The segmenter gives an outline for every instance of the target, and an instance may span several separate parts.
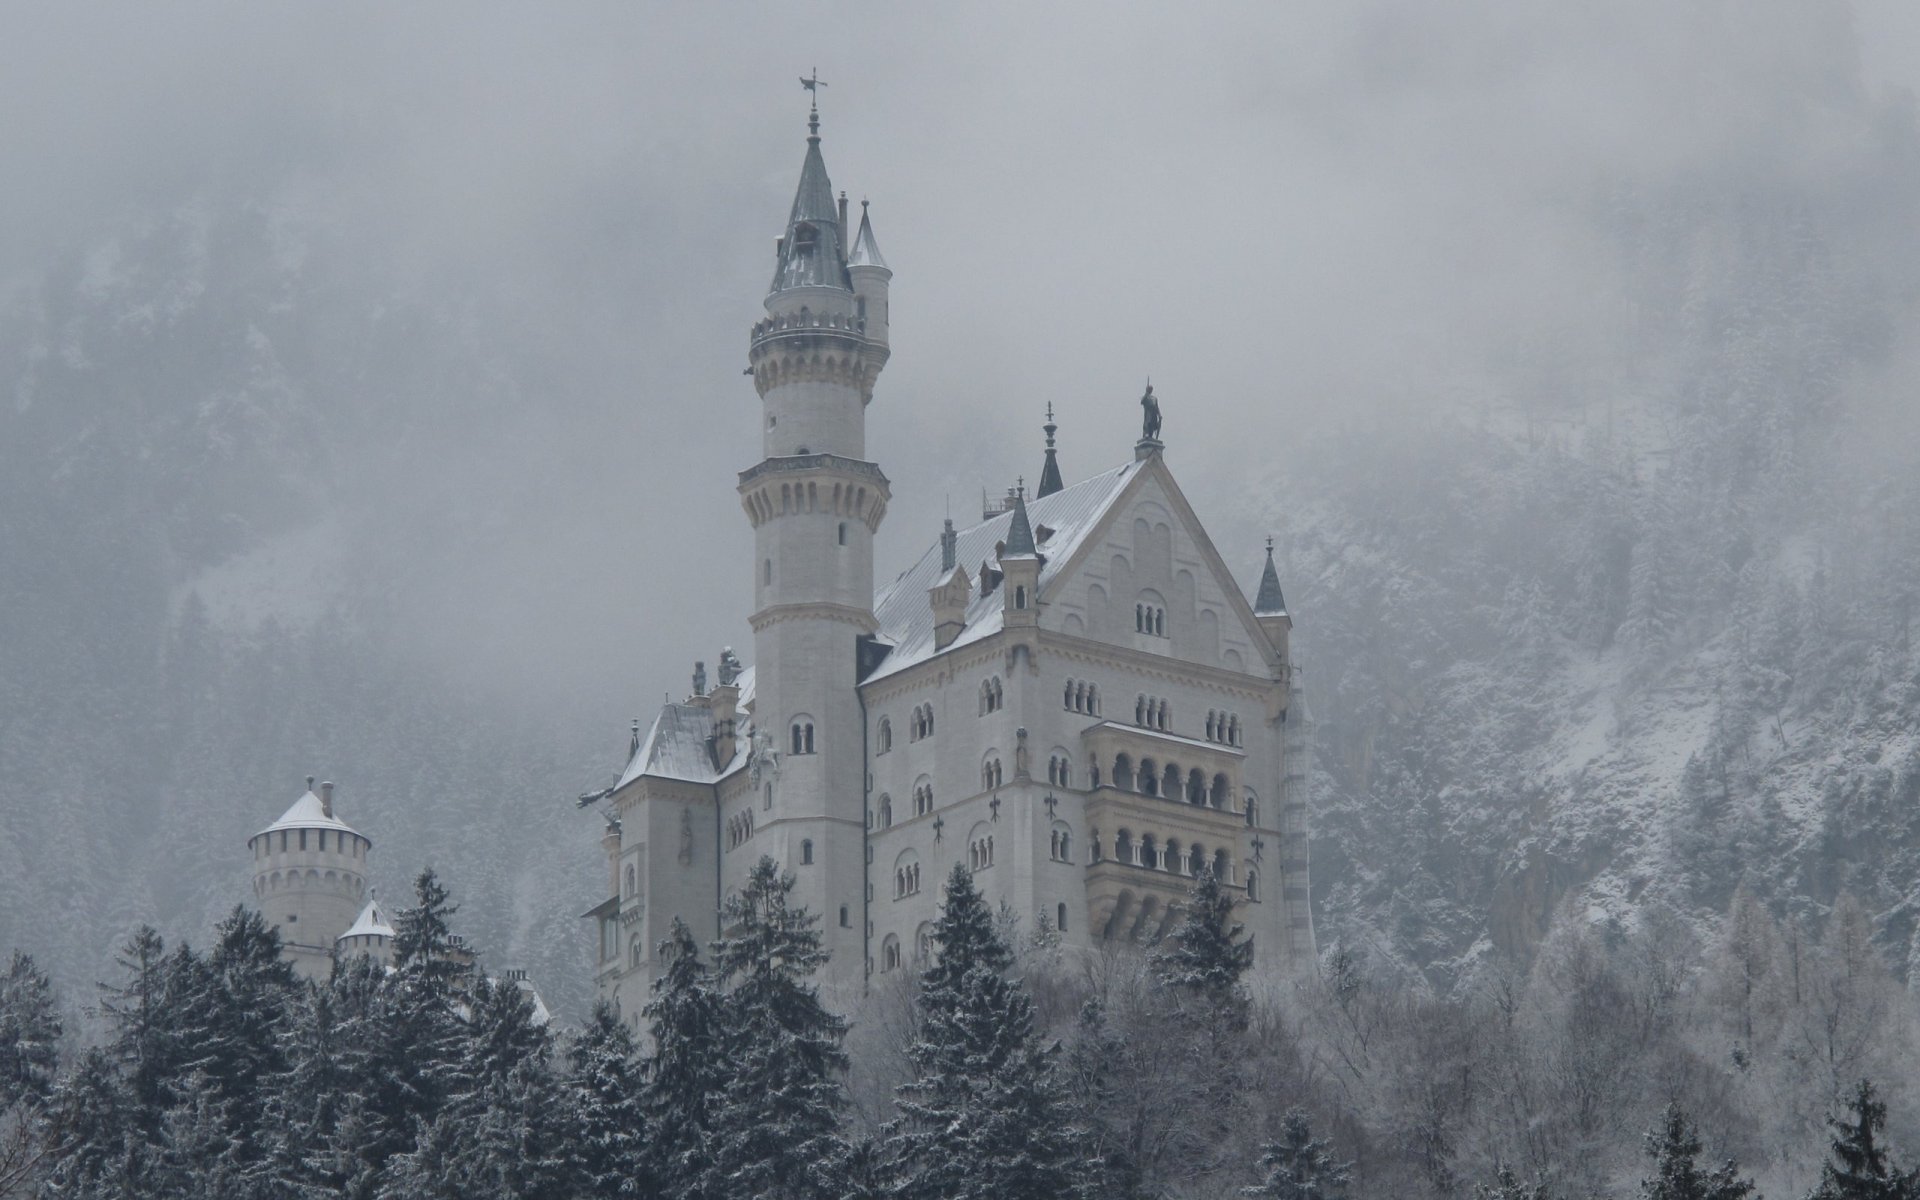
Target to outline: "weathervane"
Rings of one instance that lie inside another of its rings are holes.
[[[799,81],[802,87],[813,96],[810,107],[809,124],[810,135],[817,136],[819,124],[817,104],[817,89],[828,84],[818,78],[816,66],[809,77],[801,77]]]

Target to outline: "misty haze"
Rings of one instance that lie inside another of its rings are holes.
[[[0,1197],[1030,1197],[1920,1198],[1920,11],[1894,0],[1597,5],[1363,0],[1343,5],[1072,6],[0,6],[0,954]]]

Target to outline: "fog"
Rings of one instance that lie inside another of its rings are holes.
[[[606,719],[682,683],[692,657],[744,640],[748,531],[732,500],[731,474],[755,459],[754,393],[738,372],[802,149],[805,98],[795,76],[819,67],[826,157],[837,187],[872,201],[877,232],[896,273],[895,353],[869,416],[873,455],[896,483],[879,555],[882,573],[905,566],[953,513],[1037,470],[1042,407],[1055,404],[1070,478],[1124,458],[1146,376],[1166,399],[1170,458],[1204,513],[1218,512],[1251,466],[1283,462],[1329,424],[1403,419],[1452,405],[1567,405],[1502,371],[1520,349],[1580,365],[1630,351],[1609,335],[1615,276],[1582,205],[1608,179],[1686,174],[1817,183],[1853,147],[1857,76],[1910,102],[1917,20],[1906,6],[1377,4],[1138,10],[985,7],[714,12],[687,6],[169,6],[159,9],[18,6],[0,54],[1,152],[11,182],[0,200],[0,275],[19,280],[140,213],[226,196],[282,207],[325,228],[372,285],[475,314],[540,363],[505,397],[438,431],[438,460],[385,470],[343,502],[401,523],[423,506],[476,519],[403,608],[426,648],[508,695],[579,701],[581,719]],[[1242,572],[1256,568],[1255,544],[1222,547]]]

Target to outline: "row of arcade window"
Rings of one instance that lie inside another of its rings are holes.
[[[918,741],[934,733],[934,718],[933,709],[930,703],[914,708],[910,720],[910,741]]]
[[[292,831],[284,830],[279,831],[279,852],[289,852],[290,848],[305,851],[309,849],[308,830],[304,828]],[[340,830],[335,836],[335,852],[360,856],[364,840]],[[260,858],[273,852],[272,835],[268,834],[255,842],[255,857]],[[317,836],[317,849],[322,852],[328,851],[328,829],[318,829],[313,831]],[[289,833],[297,835],[297,840],[290,844]]]
[[[1206,741],[1235,746],[1242,746],[1240,721],[1236,715],[1210,710],[1206,720]]]
[[[1002,786],[1003,773],[1001,760],[996,758],[986,761],[982,766],[983,790],[991,791]]]
[[[1070,761],[1064,756],[1056,754],[1050,757],[1048,774],[1049,784],[1054,786],[1065,787],[1071,787],[1071,768]]]
[[[736,848],[751,838],[753,834],[753,814],[750,806],[728,820],[727,827],[728,849]]]
[[[790,753],[794,755],[810,755],[815,753],[815,743],[814,726],[809,718],[794,721],[790,729]]]
[[[1142,834],[1136,842],[1130,830],[1123,828],[1115,838],[1115,862],[1197,878],[1204,871],[1209,870],[1224,884],[1233,884],[1232,863],[1227,849],[1218,849],[1209,857],[1203,846],[1196,843],[1183,849],[1177,839],[1170,838],[1160,845],[1152,834]],[[1258,872],[1250,866],[1245,874],[1244,885],[1248,901],[1259,901]],[[1094,862],[1102,861],[1103,849],[1096,829],[1093,842]]]
[[[980,714],[984,715],[998,711],[1004,706],[1003,685],[997,675],[983,682],[980,691]]]
[[[1162,769],[1152,758],[1143,758],[1136,769],[1131,758],[1123,753],[1116,756],[1112,772],[1112,786],[1120,790],[1173,800],[1185,799],[1190,804],[1224,810],[1228,807],[1230,784],[1226,773],[1215,773],[1210,781],[1198,767],[1185,772],[1176,764],[1169,763]]]
[[[916,861],[897,866],[895,872],[895,900],[919,894],[921,882],[920,864]]]
[[[989,834],[975,839],[969,846],[969,869],[975,871],[983,870],[993,865],[993,836]]]
[[[1144,695],[1139,695],[1136,700],[1135,724],[1139,727],[1169,732],[1171,723],[1170,714],[1170,707],[1167,701]]]
[[[1071,833],[1065,828],[1056,828],[1051,832],[1050,841],[1050,860],[1058,862],[1071,863]]]
[[[1136,633],[1166,637],[1166,616],[1164,607],[1152,604],[1142,603],[1136,605]]]
[[[1069,679],[1066,683],[1063,702],[1065,710],[1092,715],[1099,715],[1097,688],[1093,684]]]

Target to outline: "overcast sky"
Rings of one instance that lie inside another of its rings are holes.
[[[1164,402],[1169,460],[1204,517],[1239,501],[1248,475],[1341,423],[1402,420],[1427,408],[1490,403],[1487,363],[1520,345],[1603,359],[1611,261],[1575,209],[1608,179],[1702,175],[1815,180],[1856,148],[1859,80],[1880,102],[1920,78],[1920,17],[1911,3],[1372,3],[1116,5],[8,5],[0,48],[0,283],[30,277],[57,247],[94,238],[130,211],[213,191],[252,194],[343,231],[419,293],[481,294],[558,364],[518,422],[449,448],[449,462],[420,473],[509,489],[520,518],[491,526],[422,622],[437,650],[495,646],[476,659],[513,686],[587,695],[592,713],[648,705],[727,641],[746,647],[751,538],[732,481],[758,454],[755,392],[740,372],[804,149],[803,72],[819,69],[825,156],[836,187],[870,200],[879,241],[893,268],[893,355],[869,412],[869,450],[895,483],[877,569],[890,577],[934,538],[946,505],[964,522],[981,494],[1038,472],[1042,409],[1054,402],[1070,480],[1128,457],[1146,375]],[[1252,537],[1220,549],[1250,579],[1260,555]],[[430,503],[401,485],[382,505]],[[1548,395],[1495,399],[1551,407]]]

